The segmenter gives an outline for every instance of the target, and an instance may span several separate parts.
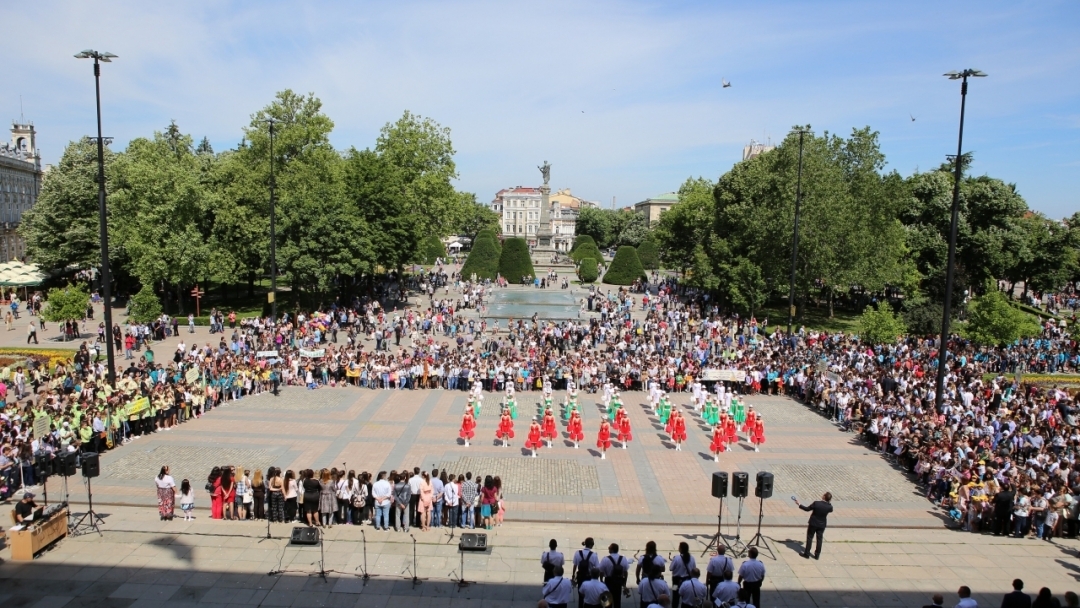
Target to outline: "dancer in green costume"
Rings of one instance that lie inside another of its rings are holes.
[[[732,418],[738,427],[740,427],[746,422],[746,409],[744,404],[741,399],[733,398],[732,403],[731,412]]]

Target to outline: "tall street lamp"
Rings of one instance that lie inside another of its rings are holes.
[[[810,131],[801,129],[797,131],[799,135],[799,152],[798,173],[795,205],[793,238],[789,285],[789,312],[787,328],[787,337],[791,339],[795,310],[794,300],[799,229],[801,198],[801,182],[803,163],[803,157],[804,135]]]
[[[950,326],[958,218],[959,197],[962,174],[962,144],[968,77],[983,77],[987,75],[979,70],[967,69],[960,72],[949,72],[943,75],[952,80],[962,80],[961,91],[961,104],[958,143],[957,153],[955,159],[955,170],[946,276],[942,325],[939,348],[938,366],[936,379],[935,404],[940,413],[942,407],[947,358],[947,348]]]
[[[99,223],[101,258],[101,279],[104,302],[104,317],[106,340],[107,366],[107,380],[110,386],[115,386],[115,357],[113,341],[113,329],[111,307],[111,273],[109,263],[104,161],[101,110],[100,81],[100,62],[109,62],[118,56],[111,53],[85,50],[74,56],[80,59],[94,59],[93,69],[95,82],[97,121],[98,191]]]
[[[275,119],[265,119],[269,126],[269,134],[270,142],[269,146],[270,176],[269,184],[270,196],[270,260],[271,288],[270,299],[273,323],[277,323],[276,306],[276,244],[275,191],[276,186],[274,170],[274,157],[273,148]]]

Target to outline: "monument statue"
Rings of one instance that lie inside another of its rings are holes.
[[[542,172],[544,185],[548,185],[550,176],[551,165],[545,160],[543,165],[537,168]]]

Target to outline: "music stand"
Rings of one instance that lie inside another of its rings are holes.
[[[710,541],[701,555],[703,557],[710,552],[709,551],[714,549],[718,550],[720,546],[724,546],[735,554],[735,550],[729,542],[725,538],[721,531],[722,521],[723,505],[724,497],[721,495],[718,516],[717,532]]]
[[[774,552],[769,545],[767,540],[761,533],[761,528],[763,516],[763,496],[759,496],[759,516],[757,526],[757,532],[746,547],[757,547],[762,550],[768,551],[772,559],[776,559]]]

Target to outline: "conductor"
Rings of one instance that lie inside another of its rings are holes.
[[[809,559],[812,540],[816,535],[816,548],[813,559],[819,559],[821,550],[823,534],[827,524],[827,517],[833,510],[831,503],[832,494],[826,491],[821,500],[815,501],[809,505],[801,505],[797,499],[795,503],[800,509],[811,513],[808,523],[807,534],[804,551],[801,556]]]

